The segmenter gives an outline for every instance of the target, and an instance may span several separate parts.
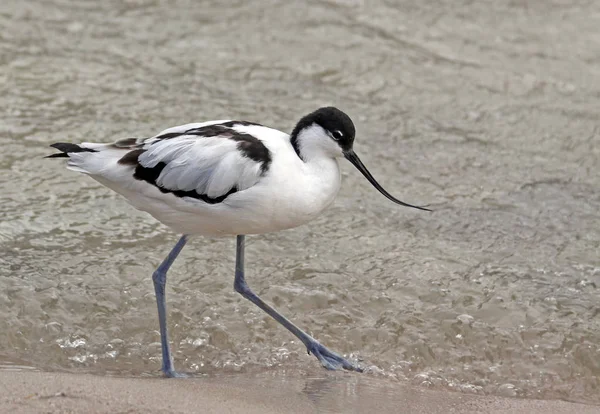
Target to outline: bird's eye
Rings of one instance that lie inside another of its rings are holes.
[[[338,130],[332,132],[332,138],[337,141],[341,139],[343,137],[342,133]]]

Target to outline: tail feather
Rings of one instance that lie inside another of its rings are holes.
[[[97,152],[96,150],[89,148],[85,148],[80,146],[76,144],[68,143],[56,143],[49,146],[61,151],[60,153],[57,153],[46,156],[45,158],[50,158],[69,157],[68,153],[89,152]]]
[[[62,153],[62,152],[60,153],[56,153],[49,155],[48,155],[43,158],[58,158],[62,157],[67,158],[69,157],[67,153]]]

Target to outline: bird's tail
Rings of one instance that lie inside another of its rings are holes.
[[[62,152],[49,155],[43,158],[57,158],[61,157],[68,158],[70,153],[91,152],[97,152],[96,150],[89,148],[81,147],[80,145],[69,143],[56,143],[49,146]]]
[[[104,168],[104,162],[106,157],[99,156],[106,147],[106,144],[84,143],[80,144],[66,143],[55,143],[50,146],[62,152],[60,152],[46,156],[45,158],[68,158],[67,167],[68,169],[79,172],[89,174],[96,174]]]

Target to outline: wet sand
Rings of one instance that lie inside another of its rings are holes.
[[[272,376],[242,375],[214,378],[179,379],[106,377],[82,374],[2,371],[0,375],[1,404],[6,413],[62,413],[79,412],[102,413],[249,413],[365,413],[369,412],[388,413],[541,413],[548,414],[571,413],[600,413],[600,407],[559,401],[511,399],[507,398],[471,395],[454,392],[432,391],[362,375],[336,373],[319,376],[296,376],[282,375]]]

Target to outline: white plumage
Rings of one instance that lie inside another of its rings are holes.
[[[264,233],[295,227],[313,219],[332,202],[340,187],[340,174],[337,160],[325,153],[306,163],[299,158],[291,144],[289,135],[274,129],[258,125],[242,125],[231,121],[222,120],[209,122],[188,124],[167,129],[152,138],[138,140],[129,145],[86,143],[78,145],[96,152],[69,152],[68,169],[87,174],[104,185],[123,195],[135,207],[149,213],[178,232],[213,236]],[[240,142],[231,138],[227,130],[238,136],[248,135],[257,139],[268,150],[271,160],[268,170],[263,173],[261,163],[246,156],[239,148]],[[135,149],[144,150],[137,159],[140,166],[153,169],[161,163],[165,164],[154,184],[134,178],[135,165],[118,163],[124,156]],[[172,191],[192,191],[214,199],[225,195],[234,188],[237,190],[218,203],[211,204],[196,198],[175,195]],[[233,124],[231,128],[223,127],[223,134],[212,136],[186,134],[187,131],[229,123]],[[159,138],[170,134],[181,134],[167,139]],[[171,191],[163,192],[158,187]]]
[[[325,368],[362,371],[360,367],[328,349],[296,326],[257,296],[246,283],[244,272],[245,235],[270,232],[298,226],[313,219],[334,200],[341,182],[337,158],[345,157],[387,198],[399,204],[426,210],[422,207],[412,206],[394,198],[379,185],[353,151],[355,128],[349,117],[338,109],[329,107],[320,109],[302,118],[290,135],[274,129],[251,123],[225,120],[190,124],[167,129],[155,136],[147,139],[124,139],[111,144],[85,143],[81,144],[59,143],[51,145],[62,152],[49,157],[68,157],[68,168],[88,175],[124,196],[133,206],[150,214],[183,235],[153,275],[160,325],[163,372],[170,377],[181,375],[174,370],[168,342],[165,295],[166,273],[191,235],[237,235],[236,262],[234,289],[254,303],[279,322],[304,344],[309,354],[314,354]]]

